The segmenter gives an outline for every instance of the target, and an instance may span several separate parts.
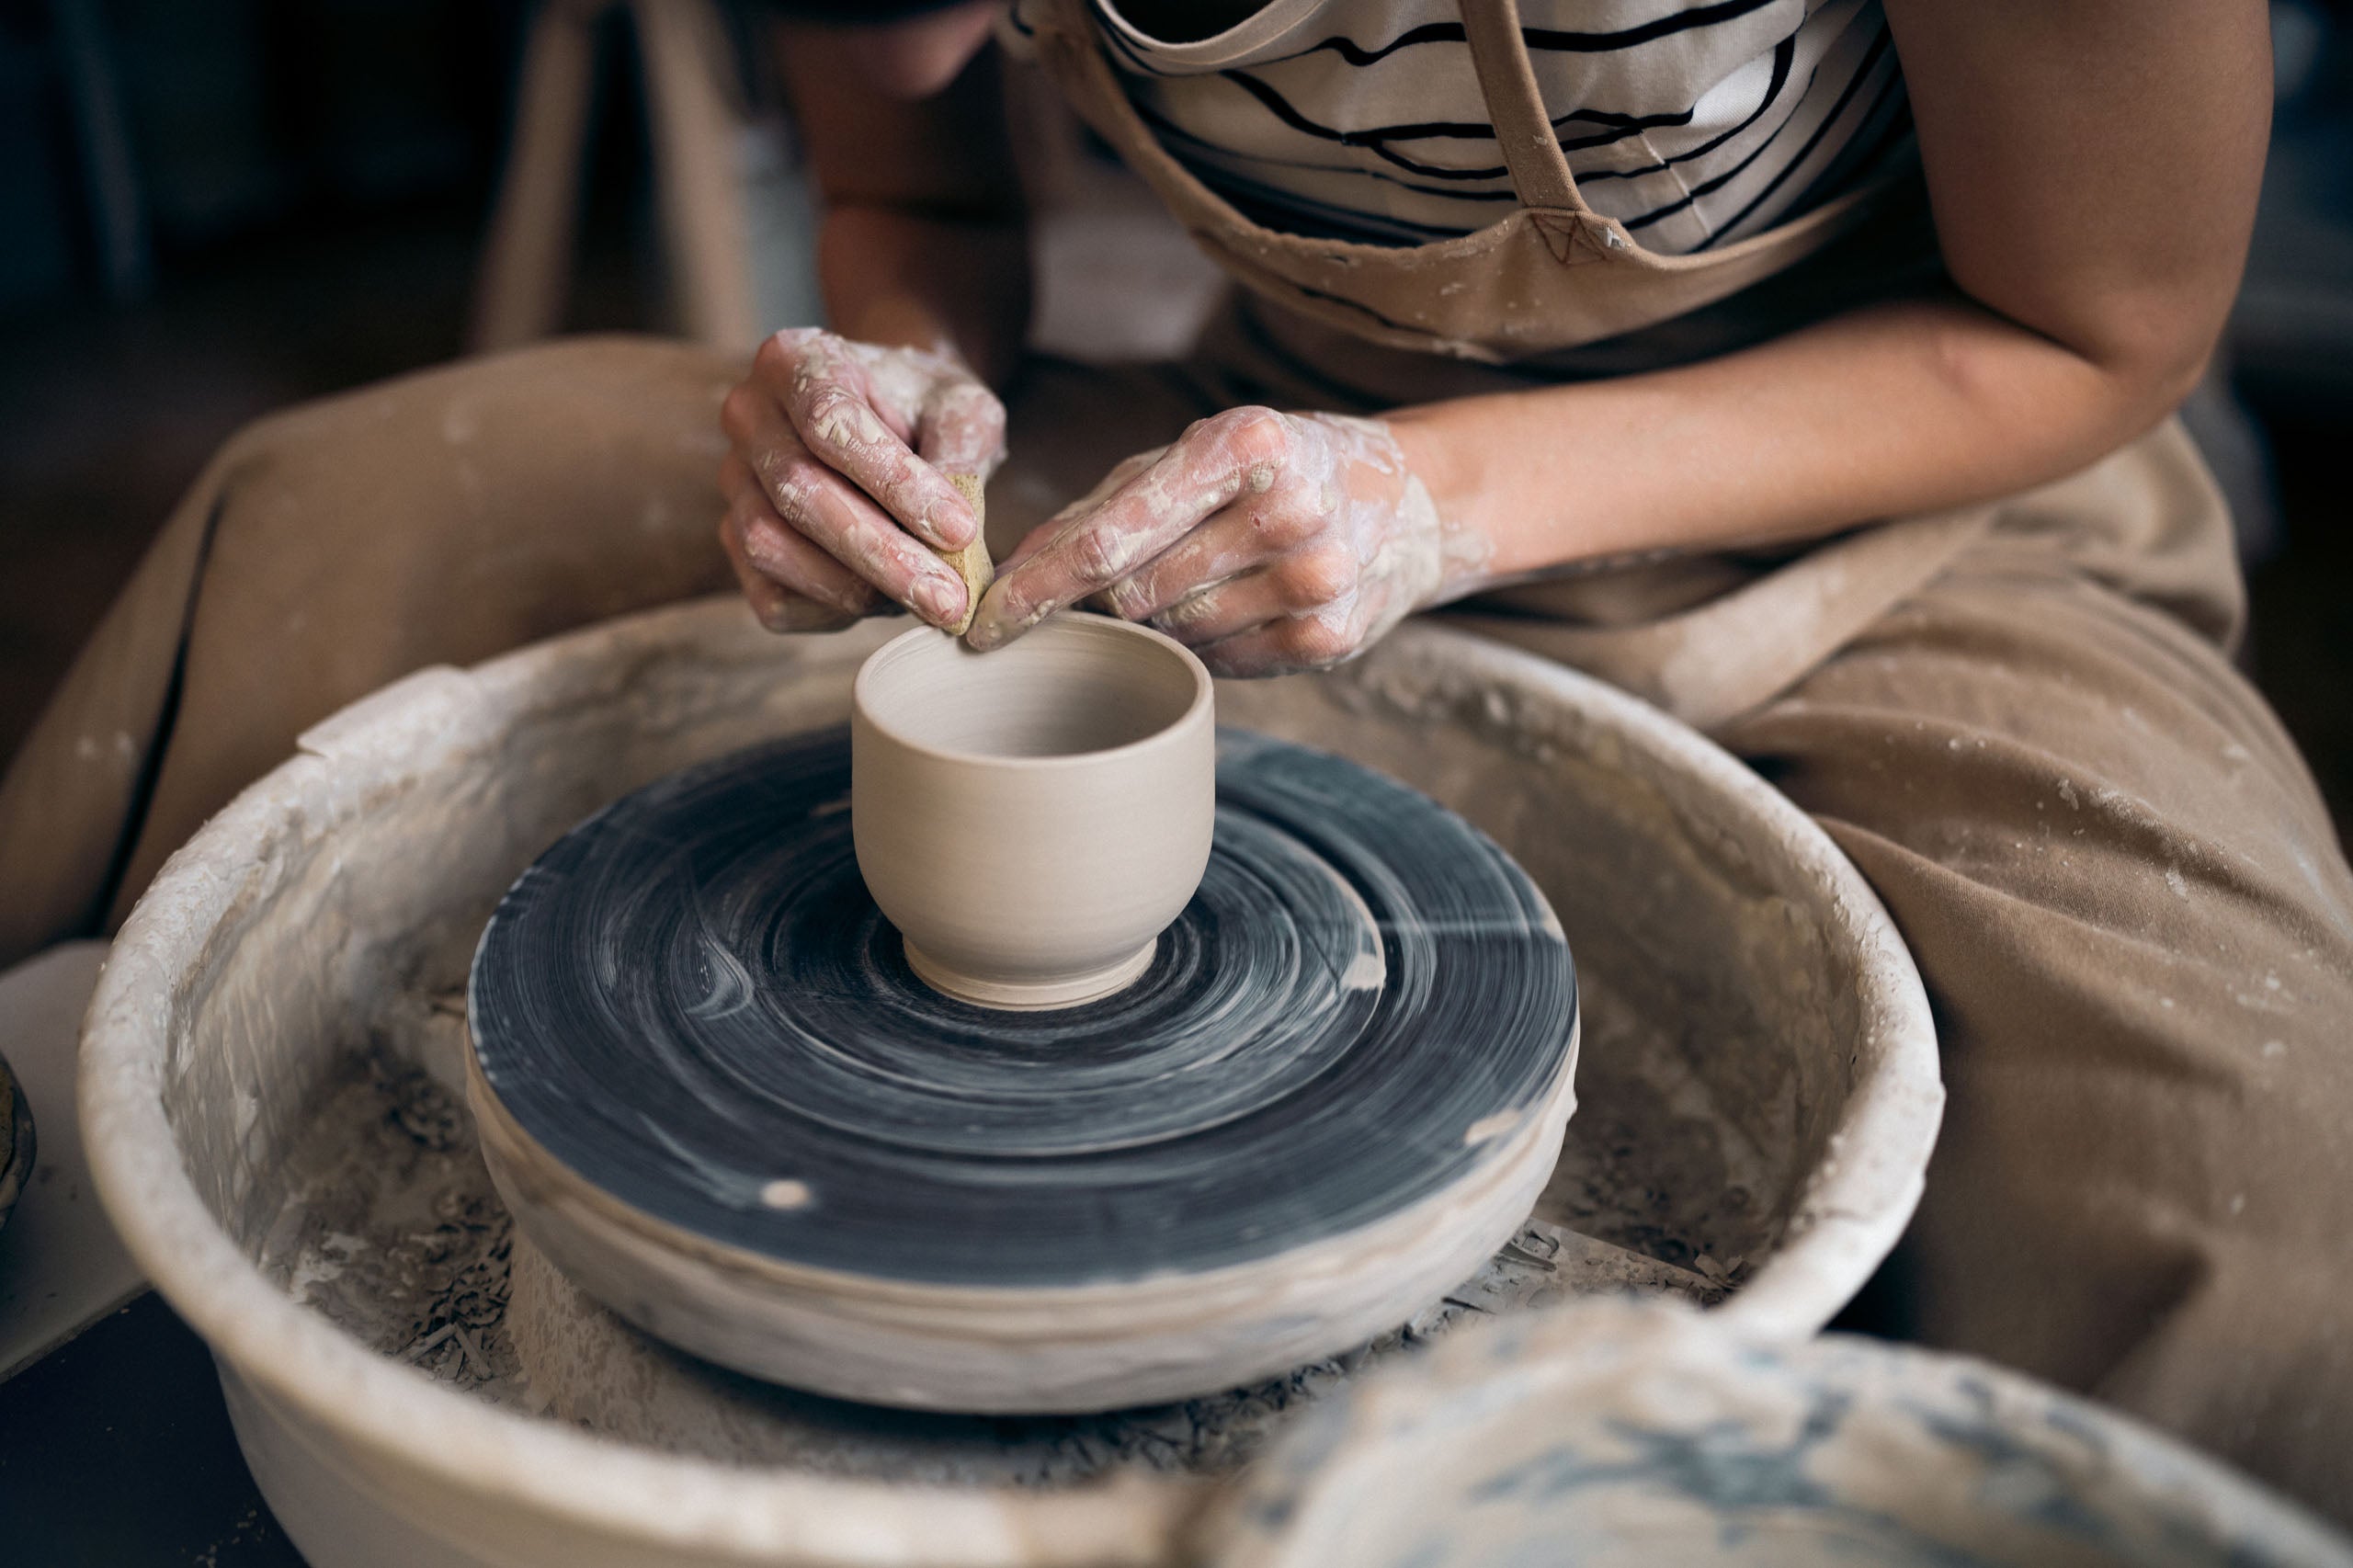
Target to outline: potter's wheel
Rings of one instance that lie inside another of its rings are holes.
[[[1575,1045],[1575,980],[1558,926],[1531,881],[1483,835],[1427,799],[1347,761],[1245,734],[1222,742],[1215,846],[1201,887],[1133,986],[1100,1001],[1055,1012],[997,1012],[938,994],[915,976],[860,881],[849,835],[847,738],[835,730],[738,753],[630,795],[559,842],[511,890],[483,937],[471,983],[476,1096],[493,1170],[532,1238],[591,1292],[651,1332],[740,1369],[849,1397],[947,1408],[1069,1410],[1210,1391],[1339,1349],[1399,1321],[1459,1280],[1522,1219],[1558,1148]]]

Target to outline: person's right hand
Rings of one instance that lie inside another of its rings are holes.
[[[720,537],[748,601],[763,625],[775,631],[834,631],[870,613],[903,606],[934,626],[953,627],[964,619],[966,593],[961,577],[926,545],[958,550],[975,538],[979,519],[946,475],[961,472],[983,480],[1004,455],[1005,412],[997,398],[952,355],[853,342],[821,329],[789,329],[773,335],[759,349],[748,378],[732,390],[722,407],[722,425],[731,443],[719,479],[728,506]]]

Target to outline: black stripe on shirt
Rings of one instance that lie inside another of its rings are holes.
[[[1695,28],[1732,20],[1774,4],[1776,0],[1717,0],[1716,4],[1690,8],[1629,28],[1607,32],[1587,32],[1523,27],[1522,35],[1529,49],[1560,52],[1594,53],[1620,51]],[[1276,61],[1300,59],[1319,51],[1336,52],[1349,65],[1360,67],[1376,63],[1399,50],[1431,42],[1468,43],[1466,30],[1461,23],[1431,23],[1415,26],[1387,43],[1367,50],[1346,37],[1334,36]]]
[[[1294,108],[1279,90],[1243,71],[1233,70],[1220,74],[1245,90],[1285,124],[1301,133],[1342,145],[1366,148],[1386,161],[1425,177],[1454,181],[1492,180],[1508,172],[1500,165],[1492,169],[1462,170],[1424,164],[1397,153],[1385,145],[1386,141],[1478,137],[1493,141],[1493,125],[1475,125],[1464,122],[1434,122],[1379,127],[1346,131],[1313,121]]]
[[[1853,98],[1889,49],[1890,34],[1883,28],[1874,39],[1860,67],[1797,154],[1777,173],[1761,191],[1723,224],[1711,224],[1711,233],[1695,249],[1706,249],[1721,236],[1735,229],[1752,216],[1810,156],[1829,131],[1838,123]],[[1864,117],[1864,124],[1881,108],[1887,97],[1901,83],[1901,73],[1891,72],[1877,92]]]
[[[1886,51],[1889,35],[1883,30],[1878,33],[1839,96],[1794,157],[1781,166],[1766,188],[1725,225],[1710,224],[1709,240],[1752,213],[1812,152],[1830,127],[1836,123],[1853,97]],[[1733,167],[1691,188],[1682,199],[1632,219],[1621,221],[1631,233],[1688,210],[1745,173],[1775,142],[1795,115],[1793,111],[1763,142]],[[1807,92],[1810,96],[1814,77],[1810,74]],[[1802,95],[1798,108],[1805,101]]]
[[[1455,188],[1424,184],[1385,170],[1349,164],[1334,165],[1227,148],[1166,118],[1148,102],[1138,99],[1132,107],[1164,142],[1180,143],[1198,152],[1171,149],[1231,200],[1239,195],[1263,210],[1293,211],[1314,220],[1322,237],[1348,238],[1347,224],[1352,219],[1367,232],[1399,231],[1427,236],[1451,236],[1472,232],[1469,224],[1440,225],[1352,209],[1261,182],[1238,170],[1206,162],[1201,153],[1257,167],[1292,169],[1317,175],[1369,179],[1417,194],[1455,201],[1510,203],[1519,199],[1509,185],[1495,189]],[[1754,126],[1775,103],[1789,80],[1794,56],[1794,40],[1787,40],[1776,50],[1772,77],[1756,105],[1741,122],[1696,147],[1631,169],[1581,171],[1574,176],[1581,187],[1602,181],[1652,176],[1713,152]]]
[[[1243,152],[1222,146],[1166,118],[1149,103],[1139,99],[1131,104],[1142,119],[1161,138],[1188,144],[1188,148],[1256,166],[1370,179],[1413,192],[1454,200],[1504,202],[1517,201],[1517,193],[1507,187],[1498,189],[1462,189],[1420,184],[1382,169],[1365,167],[1352,163],[1333,165],[1257,152]],[[1214,168],[1191,152],[1171,149],[1176,154],[1199,169]],[[1218,177],[1239,180],[1248,177],[1217,166]],[[1439,234],[1469,231],[1416,224]]]
[[[1912,131],[1909,104],[1902,93],[1900,78],[1882,84],[1856,126],[1848,143],[1836,151],[1802,190],[1786,205],[1791,210],[1803,211],[1861,182],[1871,170],[1883,166],[1895,151],[1910,140]],[[1729,223],[1717,230],[1699,248],[1739,237],[1733,224]],[[1868,131],[1873,133],[1868,149],[1859,144]]]
[[[1795,37],[1786,39],[1775,48],[1770,80],[1757,105],[1740,123],[1696,147],[1663,158],[1652,165],[1627,170],[1601,170],[1576,174],[1579,185],[1600,179],[1634,178],[1662,171],[1712,153],[1754,126],[1775,103],[1788,81],[1794,62]]]
[[[1363,147],[1392,165],[1427,178],[1454,181],[1490,181],[1508,176],[1505,165],[1465,170],[1425,164],[1392,150],[1389,142],[1456,139],[1495,142],[1492,123],[1464,122],[1419,122],[1344,131],[1313,120],[1293,108],[1278,89],[1243,71],[1229,70],[1219,74],[1245,90],[1285,124],[1305,135],[1346,146]],[[1612,124],[1613,130],[1594,137],[1558,139],[1563,152],[1585,150],[1619,142],[1651,130],[1689,124],[1697,106],[1679,111],[1649,115],[1624,116],[1592,110],[1573,111],[1553,122],[1556,126],[1582,119]]]

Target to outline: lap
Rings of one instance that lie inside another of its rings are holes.
[[[726,586],[732,580],[716,543],[719,402],[740,369],[727,358],[677,344],[611,338],[574,340],[414,375],[274,415],[244,429],[207,466],[83,653],[0,784],[0,878],[13,892],[0,927],[0,959],[119,921],[164,858],[245,784],[291,754],[300,733],[332,710],[423,665],[472,662],[591,620]]]
[[[2353,880],[2311,777],[2267,706],[2213,643],[2172,616],[2074,569],[2063,554],[1996,541],[1957,562],[1776,699],[1719,734],[1822,822],[1878,889],[1913,949],[1938,1010],[1949,1100],[1945,1129],[1909,1247],[1921,1335],[2088,1391],[2189,1436],[2343,1516],[2353,1507]]]

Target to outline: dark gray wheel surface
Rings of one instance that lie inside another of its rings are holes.
[[[483,1080],[521,1129],[555,1159],[626,1205],[693,1234],[797,1265],[930,1285],[1039,1287],[1108,1283],[1251,1262],[1368,1224],[1460,1181],[1486,1156],[1481,1130],[1506,1126],[1550,1097],[1574,1038],[1576,982],[1559,927],[1526,875],[1471,825],[1417,793],[1344,759],[1235,731],[1222,735],[1216,838],[1205,880],[1137,983],[1110,998],[1056,1012],[998,1012],[939,995],[915,978],[859,879],[849,835],[847,732],[836,730],[753,748],[654,783],[584,823],[529,868],[497,909],[475,956],[469,1016]]]

